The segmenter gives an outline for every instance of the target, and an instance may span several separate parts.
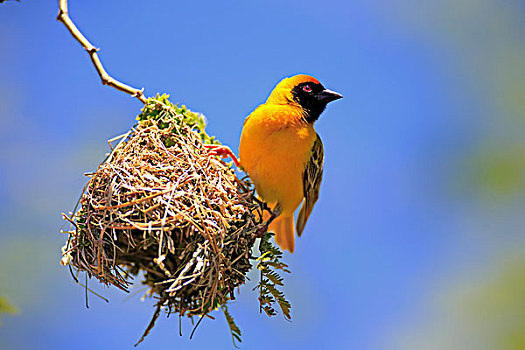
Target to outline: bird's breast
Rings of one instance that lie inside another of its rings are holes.
[[[283,110],[263,108],[261,106],[249,116],[245,122],[241,138],[239,153],[242,165],[254,183],[258,193],[262,199],[269,203],[280,202],[284,214],[292,214],[303,199],[303,173],[316,137],[315,131],[312,125],[302,121],[302,115],[296,110]]]

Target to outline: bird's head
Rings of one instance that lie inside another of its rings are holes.
[[[307,122],[312,123],[316,121],[324,110],[329,102],[342,98],[340,94],[327,89],[316,79],[310,76],[301,74],[284,79],[278,83],[268,98],[267,103],[274,104],[295,104],[301,107]]]

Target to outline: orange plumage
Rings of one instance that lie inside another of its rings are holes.
[[[297,75],[281,81],[274,89],[265,103],[256,108],[245,120],[241,137],[239,152],[241,164],[252,180],[259,195],[272,209],[277,217],[271,224],[270,229],[276,233],[276,241],[282,249],[294,252],[294,235],[293,214],[302,201],[303,206],[297,220],[298,235],[300,235],[317,199],[322,175],[323,153],[321,141],[314,129],[313,124],[329,102],[342,97],[342,96],[325,88],[315,78],[305,75]]]

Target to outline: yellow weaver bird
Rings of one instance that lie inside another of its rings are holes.
[[[309,75],[297,75],[286,79],[278,83],[264,104],[257,107],[245,120],[241,136],[239,151],[241,167],[246,171],[253,182],[258,194],[272,209],[269,229],[275,233],[275,238],[280,247],[293,253],[294,249],[294,232],[293,215],[302,201],[302,205],[297,218],[296,230],[299,237],[302,233],[306,223],[318,198],[323,169],[323,145],[313,126],[329,102],[342,98],[340,94],[324,88],[319,81]],[[231,151],[225,147],[220,146],[211,151],[219,155],[229,155],[238,166],[239,162]]]

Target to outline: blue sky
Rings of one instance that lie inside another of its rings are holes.
[[[327,87],[341,93],[345,98],[330,105],[316,125],[325,147],[325,172],[319,201],[293,255],[285,255],[293,273],[286,278],[287,295],[292,302],[292,322],[259,314],[256,297],[248,284],[230,309],[243,332],[242,348],[316,348],[391,349],[403,338],[417,336],[416,325],[430,321],[433,296],[447,290],[460,275],[479,270],[523,240],[519,236],[522,223],[519,199],[480,194],[469,161],[487,147],[520,143],[521,115],[506,98],[505,88],[521,81],[519,70],[506,70],[525,50],[523,5],[516,1],[444,1],[439,4],[406,0],[388,1],[381,5],[368,1],[196,1],[192,2],[166,1],[137,2],[110,0],[102,3],[71,1],[69,14],[96,47],[108,72],[125,83],[144,89],[147,96],[168,92],[174,100],[208,116],[208,131],[236,151],[243,120],[283,77],[305,72],[318,78]],[[56,1],[24,1],[0,4],[0,222],[0,294],[8,296],[22,311],[15,317],[4,317],[0,333],[1,349],[63,348],[130,348],[139,337],[154,308],[136,297],[126,301],[118,291],[96,288],[112,301],[108,304],[92,296],[90,309],[85,309],[83,289],[72,282],[68,271],[59,265],[59,249],[65,241],[60,213],[72,209],[86,180],[81,174],[95,169],[108,149],[105,141],[130,129],[141,106],[139,101],[101,84],[88,56],[56,19]],[[162,318],[140,348],[151,349],[161,346],[231,347],[231,340],[222,315],[203,323],[190,342],[191,325],[184,323],[185,336],[178,337],[178,320]]]

